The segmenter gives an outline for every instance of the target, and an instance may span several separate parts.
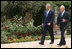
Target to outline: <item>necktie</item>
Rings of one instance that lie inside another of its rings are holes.
[[[63,13],[61,13],[61,17],[63,17]]]

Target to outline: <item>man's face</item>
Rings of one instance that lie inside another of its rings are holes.
[[[46,6],[46,10],[49,10],[51,8],[48,6]]]
[[[62,7],[60,7],[60,11],[63,12],[64,10],[64,8]]]

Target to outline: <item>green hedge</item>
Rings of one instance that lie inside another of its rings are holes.
[[[15,18],[8,19],[2,18],[1,21],[2,21],[1,24],[1,41],[4,42],[6,42],[4,41],[8,39],[7,38],[11,37],[12,39],[12,40],[17,38],[18,39],[22,37],[30,36],[34,36],[32,37],[36,36],[40,36],[42,33],[42,26],[40,25],[36,27],[33,25],[33,21],[30,22],[24,25],[22,24],[24,24],[23,21],[22,16],[19,17],[19,18],[16,16],[13,17]],[[48,36],[50,34],[47,33],[46,35]]]

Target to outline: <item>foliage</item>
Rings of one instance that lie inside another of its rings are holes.
[[[45,5],[48,3],[52,4],[51,5],[52,10],[55,11],[56,8],[54,7],[58,6],[58,10],[59,12],[59,7],[62,5],[64,5],[67,12],[68,11],[70,14],[71,17],[71,2],[69,1],[1,1],[1,15],[6,17],[7,18],[12,18],[13,16],[18,15],[18,17],[21,16],[25,16],[26,12],[32,13],[30,14],[33,15],[34,25],[35,26],[41,25],[43,16],[44,15]]]
[[[67,34],[70,35],[71,33],[71,22],[68,23]]]
[[[42,35],[42,27],[40,26],[36,27],[33,25],[33,21],[32,21],[27,24],[23,25],[23,24],[22,20],[23,22],[22,17],[21,15],[20,17],[14,16],[14,18],[8,19],[4,18],[0,19],[2,20],[1,25],[1,42],[5,42],[6,39],[6,43],[8,40],[9,42],[14,39],[15,42],[15,39],[20,39],[21,37],[25,37],[26,38],[28,36],[32,36],[32,37],[36,36],[40,36],[41,33]]]
[[[64,5],[66,9],[66,12],[67,10],[70,14],[71,16],[71,9],[70,11],[71,7],[71,1],[1,1],[1,42],[9,42],[13,41],[14,42],[19,41],[17,42],[22,41],[29,41],[40,40],[42,35],[42,25],[41,27],[42,19],[44,14],[45,6],[47,3],[50,3],[52,8],[52,10],[54,10],[55,12],[56,8],[55,10],[56,6],[58,6],[58,10],[59,12],[59,7],[62,5]],[[32,16],[33,17],[32,21],[28,22],[30,23],[25,23],[25,19],[22,19],[26,16],[27,18],[26,13],[27,12],[29,12]],[[69,27],[68,30],[67,28],[68,34],[71,34],[71,26],[69,23]],[[48,36],[50,34],[47,33],[46,35]],[[7,19],[8,18],[10,19]]]

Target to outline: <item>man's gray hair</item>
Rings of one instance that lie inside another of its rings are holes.
[[[62,5],[61,4],[60,9],[61,7],[65,9],[65,7],[66,6]]]
[[[48,3],[45,5],[50,7],[52,6]]]

